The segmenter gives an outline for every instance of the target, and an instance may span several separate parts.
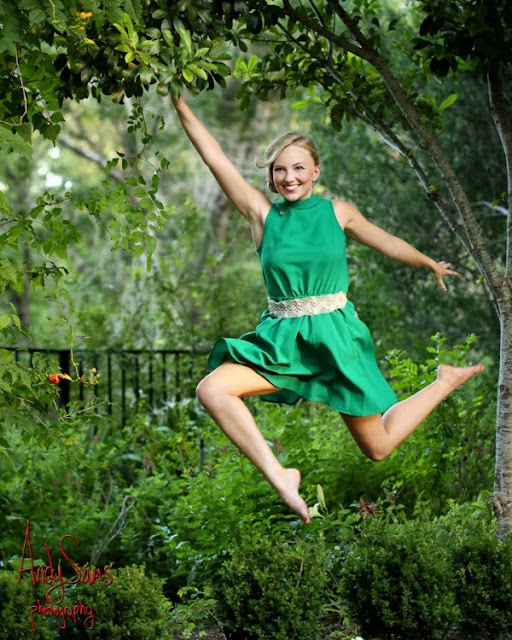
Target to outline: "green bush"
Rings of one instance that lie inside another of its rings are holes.
[[[506,541],[499,540],[493,527],[485,526],[479,521],[468,522],[463,531],[456,529],[453,542],[453,568],[457,576],[457,600],[461,612],[460,637],[475,640],[495,640],[499,638],[512,638],[512,609],[510,605],[510,595],[512,591],[512,538],[510,534]],[[456,513],[467,509],[470,505],[463,505],[457,509]]]
[[[389,524],[385,520],[371,519],[364,528],[363,533],[348,549],[341,565],[340,586],[343,601],[351,619],[359,625],[363,636],[387,639],[395,638],[415,640],[438,640],[448,637],[458,627],[460,614],[455,597],[456,582],[450,560],[449,535],[433,523],[410,521],[404,524]]]
[[[112,570],[113,580],[109,586],[81,584],[76,590],[67,592],[73,606],[80,597],[83,603],[93,605],[95,622],[93,629],[87,629],[82,625],[75,625],[73,638],[82,638],[89,640],[121,640],[127,637],[127,629],[131,640],[166,640],[171,638],[169,630],[169,612],[171,605],[164,595],[162,589],[163,580],[145,575],[144,567],[132,566]],[[64,634],[65,638],[72,637]]]
[[[34,616],[34,624],[37,634],[33,630],[29,607],[36,605],[38,599],[44,601],[44,590],[34,588],[30,580],[26,577],[19,582],[17,572],[8,570],[0,570],[0,640],[23,640],[37,637],[38,640],[58,640],[58,629],[54,618],[50,619],[39,616]]]
[[[465,505],[432,522],[413,520],[401,523],[390,522],[385,518],[369,518],[363,525],[361,535],[349,546],[336,554],[334,574],[339,580],[341,603],[351,621],[357,624],[363,637],[378,637],[382,640],[435,640],[449,638],[480,640],[494,640],[512,637],[512,613],[509,606],[512,583],[512,538],[504,542],[496,537],[492,520],[483,516],[480,508]]]
[[[231,558],[224,563],[219,577],[215,581],[214,588],[218,604],[217,617],[222,621],[224,631],[228,638],[243,640],[314,640],[319,634],[319,619],[326,577],[323,561],[323,544],[309,544],[299,540],[292,543],[246,532],[242,534],[231,552]]]
[[[33,613],[33,619],[37,635],[33,632],[30,607],[39,601],[42,607],[49,607],[44,595],[49,585],[41,585],[35,590],[27,576],[18,583],[16,571],[0,571],[0,640],[27,640],[36,637],[40,640],[76,639],[93,640],[120,640],[128,636],[134,640],[167,640],[171,638],[169,630],[169,615],[170,603],[162,593],[162,580],[146,576],[143,567],[132,566],[111,571],[114,578],[110,585],[102,584],[100,580],[93,583],[65,587],[65,599],[52,607],[56,610],[64,608],[67,613],[63,616],[56,614]],[[76,606],[76,620],[68,612]],[[84,608],[80,612],[80,603]]]

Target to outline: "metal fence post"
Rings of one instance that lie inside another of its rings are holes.
[[[69,403],[70,399],[70,382],[65,379],[61,379],[59,384],[60,392],[59,406],[63,407],[67,407]],[[70,368],[71,354],[70,350],[59,350],[59,366],[61,373],[65,374],[70,375]]]

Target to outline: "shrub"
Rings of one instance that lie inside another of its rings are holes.
[[[214,586],[218,603],[218,618],[224,623],[224,630],[228,638],[248,640],[254,639],[267,640],[313,640],[318,637],[319,629],[318,622],[326,577],[323,561],[323,545],[312,545],[299,540],[292,543],[256,534],[243,533],[231,553],[231,558],[225,562]]]
[[[370,518],[364,523],[361,534],[351,545],[337,554],[337,575],[342,604],[351,620],[358,625],[363,636],[378,637],[383,640],[435,640],[443,638],[471,638],[475,640],[494,640],[512,637],[512,614],[509,604],[512,585],[512,537],[504,542],[497,538],[493,521],[481,507],[468,504],[453,509],[451,513],[432,522],[413,520],[404,523],[390,522],[383,518]]]
[[[134,640],[170,640],[168,611],[171,605],[162,593],[162,580],[146,576],[143,567],[132,566],[111,571],[114,578],[110,585],[81,583],[72,587],[66,586],[64,600],[52,607],[56,609],[77,607],[75,620],[72,615],[42,614],[34,613],[33,617],[38,640],[78,639],[91,640],[120,640],[128,636]],[[45,600],[45,585],[36,590],[27,578],[18,583],[16,571],[0,571],[0,640],[21,640],[37,637],[33,631],[30,610],[30,605],[36,605],[38,598],[42,606],[48,606]],[[80,603],[85,608],[81,611],[77,610]]]
[[[465,523],[464,528],[451,525],[452,515],[446,525],[455,529],[453,537],[453,569],[457,576],[457,600],[461,613],[460,637],[475,640],[493,640],[512,637],[512,609],[510,605],[510,595],[512,591],[512,539],[510,535],[504,542],[497,537],[492,521],[489,525],[479,520],[473,519]],[[469,511],[470,505],[461,505],[455,513]]]
[[[360,537],[348,547],[341,562],[340,589],[343,603],[351,619],[359,625],[363,636],[389,638],[435,640],[448,637],[458,626],[460,614],[455,597],[455,578],[450,560],[449,535],[433,523],[410,521],[404,524],[390,524],[383,519],[368,519]]]
[[[20,640],[36,636],[40,640],[58,640],[58,629],[54,618],[52,619],[38,617],[34,619],[37,636],[33,631],[30,613],[30,607],[36,604],[38,598],[44,600],[43,590],[40,594],[33,586],[30,580],[24,579],[18,582],[18,574],[14,571],[0,570],[0,640]]]
[[[92,629],[87,629],[82,625],[75,625],[73,637],[91,640],[120,640],[127,637],[127,629],[131,640],[166,640],[171,638],[169,630],[169,610],[171,606],[162,591],[163,580],[145,575],[144,567],[131,566],[112,570],[113,580],[111,584],[106,586],[81,584],[76,590],[66,592],[74,606],[79,599],[93,606],[95,622]]]

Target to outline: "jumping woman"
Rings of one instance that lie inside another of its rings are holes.
[[[316,197],[312,192],[320,174],[319,151],[309,138],[294,132],[283,135],[269,146],[258,166],[267,169],[269,189],[279,197],[275,202],[247,182],[227,157],[218,142],[191,110],[184,97],[172,100],[185,132],[227,197],[248,221],[262,268],[268,296],[268,306],[255,330],[237,339],[219,338],[210,354],[209,363],[213,370],[197,386],[198,399],[221,429],[264,475],[284,501],[306,523],[310,522],[309,509],[299,493],[301,475],[298,469],[282,467],[259,430],[242,398],[261,395],[264,400],[292,404],[300,398],[326,403],[341,414],[349,431],[364,454],[374,461],[383,460],[454,390],[483,369],[482,365],[466,367],[439,366],[436,381],[400,403],[377,367],[372,339],[366,325],[358,318],[351,301],[347,299],[348,275],[345,248],[346,236],[368,246],[395,260],[430,271],[442,290],[446,292],[445,277],[458,275],[447,261],[436,262],[406,242],[368,221],[353,205],[341,200]]]

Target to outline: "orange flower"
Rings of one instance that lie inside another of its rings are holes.
[[[61,379],[66,379],[72,381],[72,379],[68,374],[60,373],[56,373],[54,374],[50,374],[48,377],[49,381],[53,384],[59,384]]]

